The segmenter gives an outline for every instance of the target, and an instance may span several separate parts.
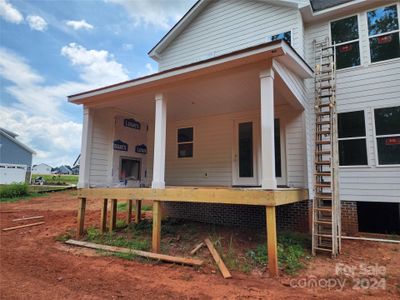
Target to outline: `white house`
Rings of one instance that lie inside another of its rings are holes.
[[[339,181],[343,231],[350,234],[359,231],[400,233],[400,86],[399,1],[321,1],[223,0],[217,1],[199,0],[148,54],[159,63],[159,73],[70,96],[68,101],[84,106],[84,117],[79,188],[119,187],[146,187],[160,191],[169,186],[220,187],[253,187],[268,191],[293,188],[307,189],[310,199],[314,198],[315,169],[314,165],[315,125],[314,69],[316,62],[314,43],[327,40],[336,49],[336,108],[338,113]],[[206,221],[216,221],[238,223],[262,220],[264,211],[235,205],[237,213],[219,206],[181,203],[170,203],[167,210],[170,214]],[[278,227],[307,229],[311,201],[303,201],[278,208]]]
[[[47,164],[43,163],[39,163],[41,164],[35,165],[32,168],[32,174],[39,174],[44,175],[51,174],[52,167]]]

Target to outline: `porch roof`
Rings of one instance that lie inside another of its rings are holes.
[[[144,92],[150,89],[160,91],[168,85],[199,76],[214,72],[259,62],[274,58],[281,64],[302,79],[313,77],[313,72],[311,68],[297,52],[286,42],[282,40],[277,40],[232,52],[205,60],[182,66],[166,70],[146,76],[123,82],[68,96],[68,101],[77,104],[85,104],[96,103],[96,99],[104,99],[110,94],[117,94],[129,92],[130,93]]]

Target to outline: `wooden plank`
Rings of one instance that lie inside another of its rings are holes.
[[[141,213],[142,201],[140,200],[136,200],[135,203],[136,208],[135,215],[135,223],[138,224],[141,222]]]
[[[204,240],[204,241],[213,257],[221,273],[225,279],[227,279],[232,277],[229,271],[226,266],[222,260],[220,256],[214,247],[211,241],[208,238]]]
[[[266,219],[267,233],[268,265],[268,270],[271,277],[275,277],[279,275],[278,266],[277,243],[276,220],[276,216],[275,207],[266,207]]]
[[[127,224],[130,224],[131,223],[132,215],[132,200],[127,200]]]
[[[101,233],[105,233],[106,232],[107,222],[107,212],[108,200],[106,197],[104,200],[103,198],[103,203],[101,211],[101,223],[100,225]]]
[[[23,228],[35,226],[44,224],[46,222],[39,222],[35,223],[28,224],[12,227],[2,229],[2,231],[9,231],[18,229]]]
[[[123,200],[135,199],[140,200],[172,201],[179,202],[190,202],[211,203],[234,204],[259,205],[270,206],[282,205],[302,201],[308,199],[308,193],[306,189],[293,188],[272,190],[266,190],[254,188],[218,188],[196,187],[168,187],[164,189],[140,188],[104,188],[82,189],[78,189],[78,196],[83,197],[96,199],[103,198],[115,198]]]
[[[109,229],[110,233],[112,233],[114,229],[115,231],[116,226],[117,208],[117,199],[112,199],[111,202],[110,218],[110,222]]]
[[[30,217],[26,217],[11,220],[14,222],[21,221],[30,220],[37,219],[41,219],[45,217],[43,216],[34,216]]]
[[[153,216],[152,237],[152,252],[157,253],[161,252],[160,251],[161,230],[161,202],[159,201],[154,201],[153,204]]]
[[[72,245],[107,251],[114,252],[126,253],[148,258],[174,263],[197,266],[201,266],[204,262],[201,260],[188,258],[178,257],[168,255],[158,254],[150,252],[143,251],[126,248],[97,244],[88,242],[73,240],[70,239],[66,241],[67,244]]]
[[[197,251],[205,245],[203,242],[199,243],[190,253],[190,255],[194,255]]]
[[[80,198],[79,199],[79,204],[77,220],[77,236],[79,237],[83,235],[84,231],[85,209],[86,211],[86,198],[82,197]]]

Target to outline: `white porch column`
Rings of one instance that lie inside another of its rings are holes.
[[[82,135],[81,148],[80,165],[78,185],[77,184],[78,188],[85,188],[89,187],[89,182],[90,164],[92,139],[93,117],[93,109],[89,109],[88,107],[84,107],[83,114],[83,122]]]
[[[166,100],[163,94],[157,94],[155,98],[155,121],[154,144],[153,167],[153,175],[152,188],[158,188],[160,189],[165,188],[165,170],[166,136],[166,125],[167,113]]]
[[[262,160],[261,169],[262,178],[261,183],[263,189],[273,189],[277,187],[277,184],[275,174],[275,158],[274,135],[274,72],[271,66],[269,68],[261,72],[260,73],[261,107],[261,162]]]

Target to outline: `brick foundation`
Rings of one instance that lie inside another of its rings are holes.
[[[353,235],[357,233],[358,233],[358,223],[357,206],[357,202],[351,201],[342,201],[341,203],[342,225],[342,234],[345,235]]]
[[[265,207],[261,206],[239,205],[214,204],[196,203],[170,202],[172,203],[164,203],[164,211],[169,217],[187,219],[207,223],[226,225],[233,225],[245,227],[265,227]],[[310,201],[303,201],[301,202],[277,207],[277,225],[279,230],[287,230],[305,232],[309,231],[309,211]]]

